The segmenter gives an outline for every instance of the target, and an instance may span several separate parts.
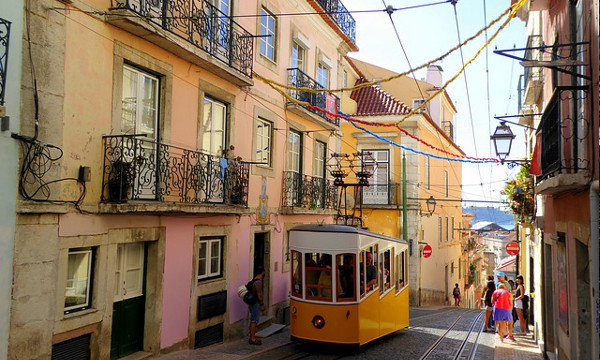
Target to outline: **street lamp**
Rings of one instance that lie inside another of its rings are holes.
[[[500,125],[497,126],[493,135],[490,136],[490,137],[494,144],[496,154],[500,160],[501,164],[507,163],[508,167],[512,168],[523,163],[530,163],[530,160],[506,160],[509,154],[511,149],[513,139],[517,136],[513,134],[511,129],[506,123],[505,121],[501,121]]]
[[[429,216],[431,216],[435,210],[436,205],[436,201],[434,197],[432,196],[431,196],[426,200],[427,210],[429,212]]]
[[[510,152],[513,139],[516,137],[512,132],[509,126],[503,121],[496,128],[494,133],[491,137],[491,140],[493,140],[495,149],[497,155],[500,159],[502,164],[508,156]]]

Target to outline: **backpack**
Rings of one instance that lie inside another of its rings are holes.
[[[460,295],[460,291],[459,289],[455,287],[453,291],[453,295],[455,296],[459,296]]]
[[[243,299],[244,303],[248,304],[249,305],[253,305],[259,300],[254,292],[253,286],[254,282],[258,279],[251,279],[245,286],[247,290],[242,299]]]

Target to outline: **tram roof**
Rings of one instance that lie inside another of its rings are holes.
[[[370,231],[350,226],[345,225],[327,224],[302,224],[294,227],[289,231],[325,232],[350,233],[375,237],[380,239],[397,242],[408,243],[407,241],[385,235],[374,233]]]

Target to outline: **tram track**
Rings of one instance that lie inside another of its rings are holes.
[[[477,349],[477,342],[481,334],[482,326],[479,326],[479,330],[475,330],[478,324],[483,318],[485,312],[477,310],[466,312],[459,316],[448,328],[425,352],[418,360],[426,360],[438,358],[440,357],[439,353],[443,346],[443,342],[450,339],[448,335],[454,331],[464,331],[458,329],[460,321],[467,316],[476,312],[476,315],[471,322],[466,335],[461,341],[458,347],[452,346],[457,349],[455,350],[451,358],[454,360],[464,359],[473,360]],[[472,344],[468,340],[475,334],[477,336]],[[465,352],[468,348],[468,352],[466,355]]]

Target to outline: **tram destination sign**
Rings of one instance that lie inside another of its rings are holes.
[[[422,251],[423,257],[426,258],[430,257],[432,254],[432,247],[428,244],[426,245],[425,245]]]
[[[509,242],[506,246],[506,252],[510,255],[518,255],[520,251],[520,247],[518,243],[516,242]]]

